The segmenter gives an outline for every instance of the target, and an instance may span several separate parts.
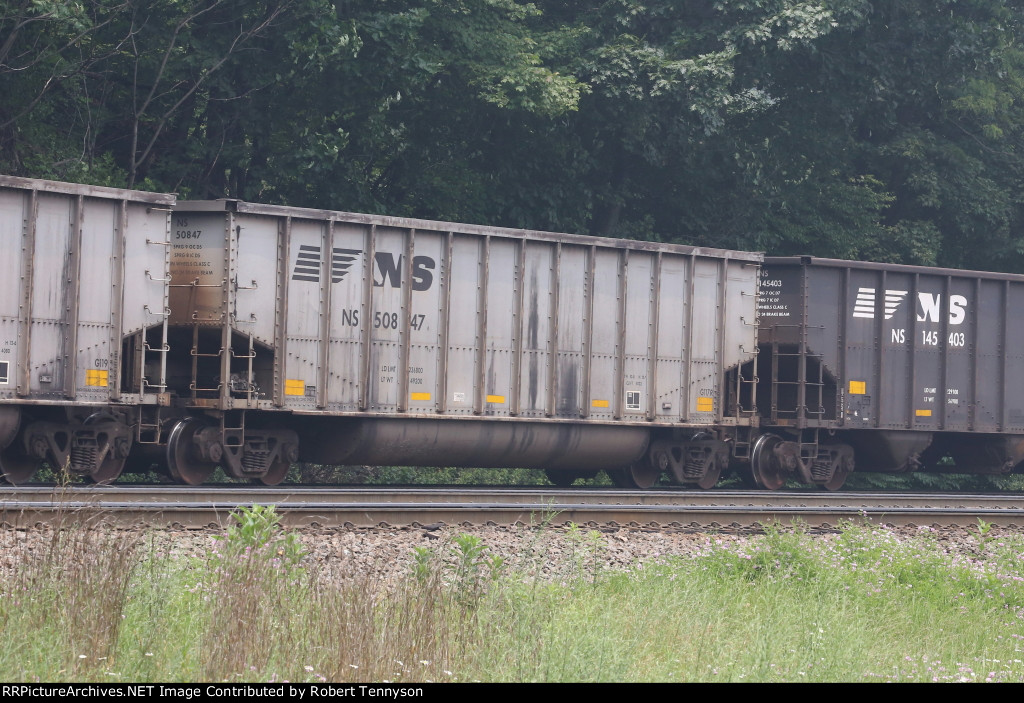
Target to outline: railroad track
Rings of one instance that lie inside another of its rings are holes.
[[[289,526],[353,527],[450,524],[586,524],[598,526],[681,527],[749,526],[798,520],[812,527],[829,527],[851,518],[895,525],[975,526],[978,520],[1004,527],[1024,527],[1024,495],[976,494],[825,492],[701,491],[526,488],[435,488],[231,487],[77,486],[65,488],[41,487],[6,487],[0,490],[0,524],[21,527],[60,520],[101,520],[120,525],[174,526],[200,528],[227,524],[230,512],[240,506],[257,504],[275,505]]]

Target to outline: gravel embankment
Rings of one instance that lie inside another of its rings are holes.
[[[486,548],[485,557],[503,557],[505,569],[552,579],[589,569],[623,569],[658,562],[668,557],[689,555],[714,543],[726,544],[761,539],[760,535],[741,530],[701,531],[685,529],[659,531],[640,528],[622,528],[612,531],[597,531],[584,527],[574,532],[561,528],[500,527],[488,526],[468,527],[448,526],[433,530],[418,528],[331,529],[296,529],[308,553],[306,559],[310,566],[340,576],[392,579],[401,578],[412,572],[416,547],[432,549],[434,553],[455,560],[455,538],[465,533],[478,537]],[[145,535],[145,551],[202,558],[217,547],[216,531],[152,530]],[[899,539],[928,538],[952,553],[975,554],[978,548],[977,529],[949,528],[893,528],[886,528]],[[0,530],[0,567],[13,568],[25,550],[39,554],[51,546],[53,540],[45,530]],[[986,538],[998,541],[1012,531],[993,527]],[[131,535],[124,531],[122,538],[129,539]]]

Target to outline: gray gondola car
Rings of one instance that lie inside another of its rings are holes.
[[[0,470],[14,484],[29,479],[42,462],[105,482],[119,475],[133,443],[159,443],[159,407],[168,401],[162,377],[165,358],[170,211],[176,196],[0,176],[0,239],[8,254],[0,259]]]
[[[167,454],[172,473],[190,483],[201,482],[217,464],[233,475],[277,483],[295,459],[336,464],[540,467],[558,482],[604,468],[625,485],[650,486],[665,471],[681,483],[711,486],[731,455],[745,453],[757,422],[753,410],[757,270],[761,254],[223,201],[179,202],[171,231],[170,346],[169,387],[186,413],[170,432]]]
[[[851,469],[894,472],[946,469],[948,456],[960,472],[1007,473],[1024,458],[1024,326],[1013,321],[1024,304],[1024,276],[803,257],[767,257],[761,272],[759,316],[760,322],[757,403],[764,431],[751,450],[752,478],[763,487],[778,488],[788,477],[837,488]]]

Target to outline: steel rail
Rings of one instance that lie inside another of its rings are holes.
[[[221,527],[229,523],[229,513],[242,505],[275,505],[285,524],[293,526],[351,527],[394,526],[505,524],[561,525],[569,522],[596,526],[693,527],[751,526],[798,521],[812,527],[834,527],[844,520],[859,519],[894,525],[972,526],[981,521],[1004,527],[1024,526],[1024,496],[988,494],[712,491],[700,492],[527,488],[472,488],[200,487],[74,487],[6,487],[0,490],[0,523],[15,527],[66,520],[101,520],[120,525],[179,526],[185,528]]]

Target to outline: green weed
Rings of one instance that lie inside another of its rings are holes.
[[[281,517],[274,506],[253,505],[252,507],[244,507],[232,512],[229,516],[236,524],[229,527],[225,535],[214,537],[223,543],[223,551],[218,553],[227,559],[241,555],[261,556],[278,560],[284,570],[294,568],[300,563],[306,552],[297,536],[293,533],[285,532],[280,525]]]
[[[409,577],[387,582],[315,568],[273,508],[241,510],[207,558],[173,556],[129,533],[98,527],[0,532],[5,547],[0,584],[0,620],[6,643],[0,650],[0,679],[7,681],[392,681],[1024,681],[1024,539],[979,523],[985,549],[953,552],[926,530],[911,540],[867,523],[847,523],[837,534],[821,535],[775,525],[753,538],[701,537],[685,551],[662,555],[629,569],[609,568],[606,537],[571,525],[565,533],[538,532],[524,542],[525,553],[508,560],[475,534],[459,534],[439,546],[413,549]]]

